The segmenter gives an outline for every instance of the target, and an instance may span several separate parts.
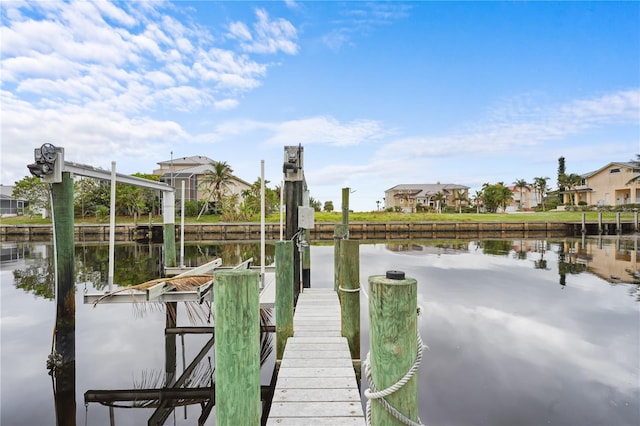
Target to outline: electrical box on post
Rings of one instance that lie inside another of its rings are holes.
[[[315,211],[312,207],[298,206],[298,227],[305,229],[313,229],[315,225],[314,222],[314,215]]]

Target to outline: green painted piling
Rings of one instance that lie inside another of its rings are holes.
[[[294,311],[293,294],[293,241],[277,241],[275,249],[276,268],[276,358],[281,361],[285,348],[287,339],[293,336],[293,315]]]
[[[69,172],[62,172],[62,182],[51,184],[53,204],[53,211],[56,253],[57,286],[56,307],[55,351],[62,356],[62,366],[56,370],[55,400],[57,425],[75,425],[76,421],[75,378],[75,294],[74,271],[74,211],[73,180]]]
[[[173,267],[177,266],[176,259],[175,229],[175,223],[164,223],[163,228],[163,239],[165,262],[165,267]]]
[[[216,424],[220,426],[251,425],[259,425],[261,418],[260,385],[260,346],[259,323],[259,272],[250,270],[230,270],[217,272],[215,276],[215,348],[216,370]]]
[[[417,350],[417,281],[412,278],[404,278],[404,273],[397,271],[389,271],[386,276],[369,276],[370,355],[372,381],[379,392],[393,385],[407,373],[415,362]],[[405,416],[414,421],[418,421],[418,384],[417,377],[415,374],[403,387],[386,397],[387,401]],[[377,400],[371,400],[371,424],[382,426],[390,425],[398,426],[403,424],[385,410]]]
[[[360,295],[359,290],[360,286],[359,279],[360,272],[359,251],[359,241],[355,240],[339,240],[340,250],[340,273],[339,282],[341,309],[341,335],[346,338],[348,342],[352,360],[360,360]]]

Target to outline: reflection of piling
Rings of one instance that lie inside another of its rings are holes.
[[[359,279],[359,241],[351,240],[340,240],[340,272],[339,283],[341,311],[342,336],[347,338],[352,360],[360,360],[360,297],[359,292],[360,288]]]
[[[369,276],[370,354],[371,389],[382,391],[395,385],[414,365],[418,348],[417,335],[417,280],[405,277],[404,272],[390,271],[384,276]],[[406,417],[414,422],[418,422],[418,381],[415,375],[408,382],[386,397],[386,401]],[[399,425],[404,424],[387,411],[378,399],[371,401],[371,425]]]
[[[76,425],[75,378],[75,296],[74,273],[74,234],[73,181],[69,172],[62,172],[62,182],[52,184],[52,191],[56,256],[56,284],[57,288],[56,305],[55,351],[62,356],[62,365],[55,370],[55,400],[58,425]]]
[[[173,385],[176,379],[176,359],[177,355],[176,346],[176,334],[170,333],[165,333],[165,385],[168,387]],[[177,302],[167,302],[165,305],[165,319],[166,329],[172,329],[176,327],[177,323]]]
[[[603,215],[602,211],[598,211],[598,233],[601,235],[603,232],[603,221],[602,217]]]
[[[259,283],[259,275],[257,271],[245,270],[229,270],[216,273],[215,288],[215,326],[216,341],[215,348],[216,370],[216,425],[259,425],[261,417],[260,392]]]
[[[276,356],[278,360],[282,359],[287,339],[293,336],[293,256],[294,249],[292,241],[278,241],[276,244],[276,315]]]

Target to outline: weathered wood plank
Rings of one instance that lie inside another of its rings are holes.
[[[279,377],[328,377],[326,378],[335,377],[355,377],[355,373],[352,367],[345,368],[341,367],[334,368],[332,367],[316,367],[310,368],[306,367],[302,368],[297,368],[292,367],[288,368],[280,368]]]
[[[320,418],[307,418],[295,417],[285,418],[279,417],[281,418],[269,418],[266,426],[341,426],[364,425],[364,421],[362,418],[354,417],[342,417]]]
[[[285,352],[285,358],[300,358],[309,359],[309,358],[316,359],[334,359],[345,358],[344,353],[337,351],[318,351],[314,353],[310,351],[306,350],[298,350],[286,348],[288,349]]]
[[[325,378],[321,377],[311,378],[307,377],[303,378],[297,377],[279,377],[276,384],[276,389],[357,389],[357,385],[354,379],[350,378],[340,377]]]
[[[324,367],[344,367],[353,368],[352,361],[343,357],[339,358],[315,358],[317,357],[309,358],[308,357],[302,358],[294,358],[288,357],[282,361],[280,368],[301,368]]]
[[[317,337],[322,336],[341,336],[341,334],[340,330],[328,330],[322,331],[302,330],[294,329],[294,332],[299,336]]]
[[[321,389],[282,389],[275,391],[272,402],[304,402],[315,401],[320,402],[341,401],[360,402],[360,392],[356,389],[340,389],[339,392],[333,392],[333,390]]]
[[[351,416],[358,417],[362,417],[362,407],[360,401],[352,402],[325,402],[314,401],[310,402],[278,402],[272,403],[271,412],[274,417],[311,417],[315,418],[330,417],[347,417]]]

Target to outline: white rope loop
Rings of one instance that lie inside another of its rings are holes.
[[[348,293],[356,293],[360,292],[360,287],[353,289],[348,289],[341,286],[339,286],[338,289],[343,292]]]
[[[415,374],[418,370],[422,360],[424,345],[419,332],[417,334],[417,351],[414,363],[404,376],[396,383],[383,390],[377,390],[371,376],[371,372],[370,353],[368,353],[363,365],[364,369],[365,375],[369,383],[370,388],[365,390],[364,394],[367,399],[366,408],[366,422],[368,426],[371,426],[371,400],[375,399],[392,415],[399,421],[409,426],[423,426],[419,417],[417,423],[407,417],[390,404],[385,398],[402,388]]]

